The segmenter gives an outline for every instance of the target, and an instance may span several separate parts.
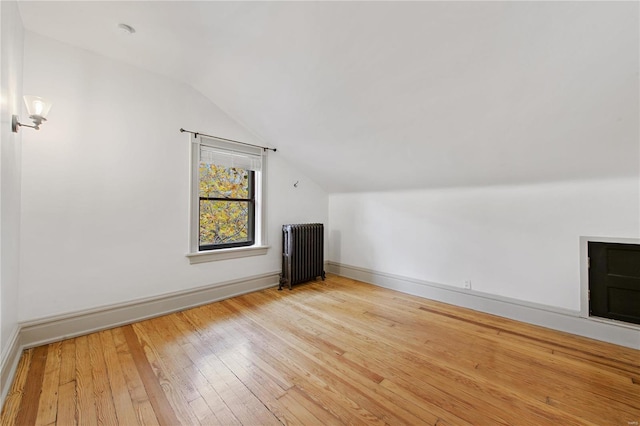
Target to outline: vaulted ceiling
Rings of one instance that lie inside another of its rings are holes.
[[[191,85],[301,169],[330,192],[362,191],[502,184],[639,175],[639,7],[637,2],[216,2],[194,1],[164,2],[36,2],[26,1],[18,3],[26,29],[169,77]],[[117,35],[116,24],[125,22],[138,30],[132,38]]]

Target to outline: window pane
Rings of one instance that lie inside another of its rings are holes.
[[[200,200],[200,245],[225,244],[237,243],[250,241],[251,236],[249,232],[250,218],[250,203],[238,201],[218,201]]]
[[[241,168],[226,168],[222,166],[217,166],[213,164],[200,163],[199,168],[200,179],[199,184],[199,197],[230,198],[241,198],[246,199],[250,198],[249,185],[249,171]]]

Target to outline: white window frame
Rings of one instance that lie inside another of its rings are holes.
[[[260,255],[265,255],[269,247],[267,243],[266,208],[265,194],[266,190],[267,156],[265,151],[262,152],[262,170],[255,173],[255,240],[254,245],[250,246],[199,251],[199,175],[200,149],[201,145],[209,146],[215,148],[228,148],[234,144],[226,140],[191,133],[190,154],[190,183],[189,234],[189,250],[186,256],[192,264]],[[238,144],[239,148],[243,145]]]

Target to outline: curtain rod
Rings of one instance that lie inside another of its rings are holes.
[[[270,150],[274,152],[278,151],[277,150],[276,148],[271,148],[258,145],[256,145],[235,140],[220,137],[212,135],[205,134],[200,132],[196,132],[180,128],[180,132],[183,133],[185,132],[193,134],[196,138],[199,135],[201,135],[226,141],[237,143],[250,146],[261,148],[266,151],[266,150]]]

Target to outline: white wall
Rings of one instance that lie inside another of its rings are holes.
[[[471,280],[473,290],[576,311],[580,310],[580,236],[627,237],[636,238],[640,237],[640,184],[638,178],[621,178],[609,180],[549,183],[534,185],[505,186],[393,192],[332,194],[329,198],[329,260],[342,264],[462,288],[465,280]]]
[[[22,111],[23,29],[16,2],[12,1],[0,1],[0,83],[2,96],[0,111],[1,115],[0,132],[1,149],[0,154],[0,323],[0,345],[2,358],[4,362],[12,334],[17,330],[18,316],[19,256],[20,234],[20,187],[21,165],[21,136],[23,131],[16,134],[11,131],[11,114],[23,116]],[[0,390],[0,394],[4,396],[4,390]]]
[[[237,140],[260,143],[256,138],[192,88],[165,78],[26,31],[24,83],[25,91],[50,98],[54,104],[48,120],[39,132],[25,133],[23,152],[22,231],[20,293],[20,317],[23,321],[187,289],[281,270],[281,225],[290,222],[328,222],[328,197],[320,188],[282,160],[278,153],[269,153],[267,184],[269,254],[262,256],[191,265],[185,256],[188,250],[189,160],[189,136],[178,131],[182,127]],[[294,190],[293,183],[298,179],[305,183]]]

